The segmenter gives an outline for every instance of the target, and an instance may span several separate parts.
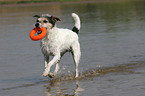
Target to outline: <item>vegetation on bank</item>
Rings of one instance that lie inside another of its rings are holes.
[[[19,4],[32,3],[37,3],[50,2],[60,2],[73,1],[81,1],[79,0],[0,0],[0,3],[1,5],[6,4]]]

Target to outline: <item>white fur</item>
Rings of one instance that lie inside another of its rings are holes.
[[[50,74],[50,69],[52,65],[56,64],[56,67],[54,73],[55,75],[58,72],[59,68],[59,64],[60,60],[64,53],[70,51],[72,53],[75,65],[76,71],[76,76],[74,77],[78,77],[79,73],[78,70],[78,66],[81,54],[80,47],[79,39],[77,34],[71,30],[62,28],[57,28],[55,25],[52,29],[48,28],[47,27],[47,32],[46,36],[42,39],[40,44],[43,55],[44,53],[45,65],[45,71],[43,72],[43,76],[46,76],[52,74],[51,72]],[[74,13],[72,13],[72,15],[75,21],[75,25],[79,30],[80,28],[80,20],[78,15]],[[52,60],[49,63],[49,56],[54,56]]]
[[[74,13],[72,13],[72,17],[74,18],[75,22],[75,26],[80,30],[81,25],[80,24],[80,19],[78,15]]]

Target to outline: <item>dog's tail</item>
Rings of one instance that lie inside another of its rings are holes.
[[[76,32],[78,34],[80,30],[81,24],[80,23],[80,19],[78,15],[74,13],[72,13],[72,16],[75,22],[75,26],[73,27],[72,31]]]

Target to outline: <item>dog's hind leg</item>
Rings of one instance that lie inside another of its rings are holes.
[[[72,54],[75,65],[76,71],[75,69],[76,73],[75,77],[76,79],[79,75],[78,66],[81,54],[80,47],[80,46],[79,42],[77,42],[73,44],[72,49]]]

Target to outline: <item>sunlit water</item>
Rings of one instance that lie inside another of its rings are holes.
[[[119,2],[106,2],[74,4],[47,4],[28,6],[21,6],[13,7],[15,6],[0,7],[0,96],[67,96],[145,96],[145,70],[144,72],[145,64],[145,1],[135,1],[129,2],[121,1]],[[42,78],[41,75],[44,69],[44,65],[43,56],[40,50],[39,41],[35,42],[30,40],[29,35],[30,30],[33,28],[35,20],[32,15],[47,13],[51,14],[60,18],[62,21],[57,23],[57,27],[69,28],[72,29],[74,24],[71,15],[72,11],[76,13],[80,16],[82,24],[81,33],[79,34],[82,54],[81,60],[79,65],[80,77],[76,80],[74,77],[74,66],[71,54],[67,53],[61,60],[61,68],[58,74],[56,79]]]

